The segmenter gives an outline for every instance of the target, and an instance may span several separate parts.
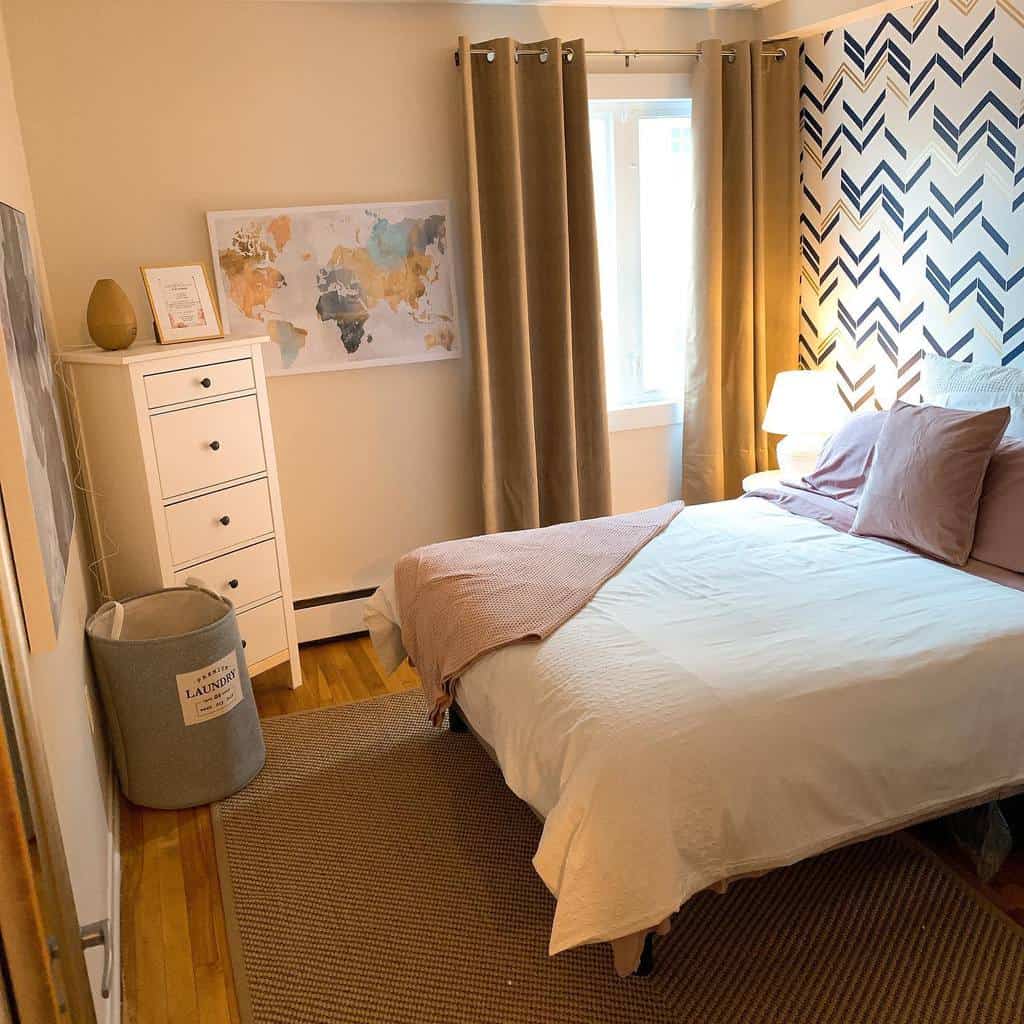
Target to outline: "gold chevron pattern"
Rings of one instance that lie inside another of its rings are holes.
[[[915,394],[924,351],[987,363],[1024,363],[1024,0],[926,0],[914,6],[805,41],[802,89],[803,210],[800,360],[806,366],[833,365],[838,369],[843,397],[856,410]]]

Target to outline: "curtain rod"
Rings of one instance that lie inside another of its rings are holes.
[[[685,56],[702,57],[701,49],[613,49],[611,50],[585,50],[586,56],[615,56],[624,57],[628,68],[630,58],[645,56]],[[550,56],[548,48],[532,48],[516,47],[515,58],[517,62],[522,55],[538,56],[541,63],[546,63]],[[770,57],[777,61],[782,61],[789,55],[785,47],[774,48],[763,50],[761,55]],[[496,51],[489,48],[472,48],[469,54],[485,56],[488,64],[496,60]],[[575,59],[575,53],[572,47],[564,46],[562,50],[562,59],[569,64]],[[721,52],[723,57],[731,61],[735,59],[736,50],[724,47]],[[460,54],[457,50],[453,53],[456,67],[460,66]]]

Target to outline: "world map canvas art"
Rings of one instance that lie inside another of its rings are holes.
[[[207,214],[220,308],[228,332],[249,336],[266,334],[272,339],[265,355],[268,374],[289,374],[451,358],[462,355],[455,314],[454,270],[447,201],[365,204],[212,212]]]

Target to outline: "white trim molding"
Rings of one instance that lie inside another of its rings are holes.
[[[346,592],[299,599],[295,601],[295,620],[299,643],[308,643],[365,633],[364,610],[366,601],[377,588],[375,586]]]
[[[762,7],[758,12],[760,26],[758,34],[761,38],[772,39],[790,36],[808,37],[839,28],[847,24],[871,18],[878,18],[891,11],[913,6],[913,0],[805,0],[778,0]]]
[[[665,427],[682,423],[682,405],[678,402],[669,401],[634,405],[612,409],[608,411],[609,432],[614,433],[619,431]]]

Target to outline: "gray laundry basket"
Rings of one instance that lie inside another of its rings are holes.
[[[122,788],[129,801],[145,806],[166,809],[189,807],[216,801],[242,788],[260,771],[265,759],[264,742],[233,607],[229,601],[211,591],[192,586],[164,590],[101,606],[86,623],[89,646],[102,697]]]

